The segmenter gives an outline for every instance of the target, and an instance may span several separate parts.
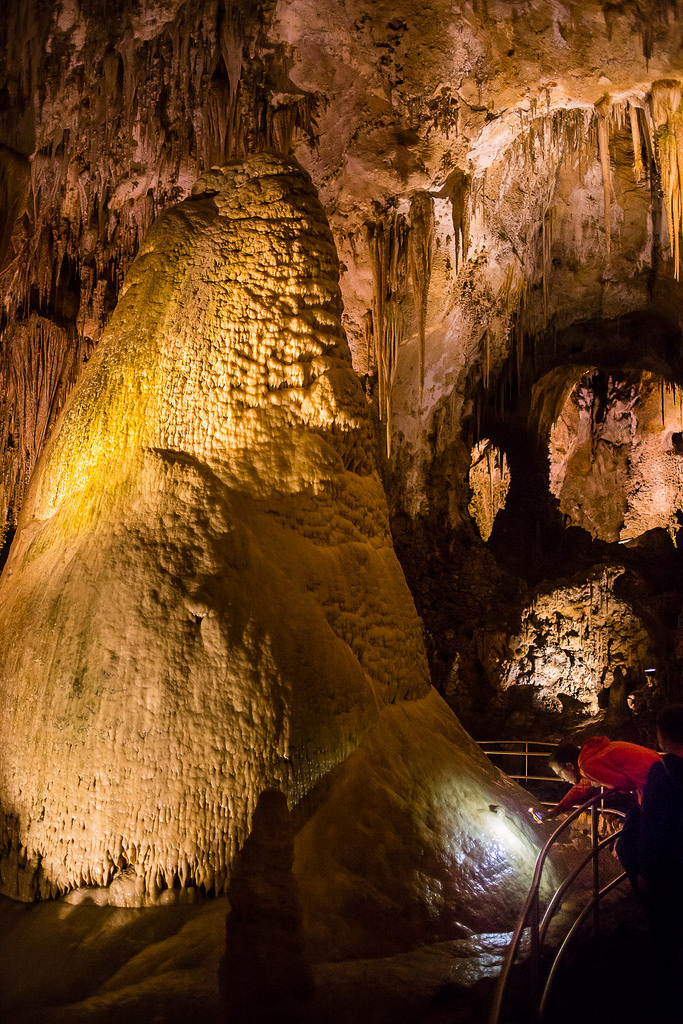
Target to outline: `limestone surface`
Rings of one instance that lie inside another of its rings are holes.
[[[295,866],[306,924],[320,950],[405,946],[418,939],[487,927],[512,911],[529,877],[537,842],[515,787],[501,780],[430,686],[419,620],[393,549],[384,494],[375,468],[368,408],[343,338],[336,252],[309,177],[290,160],[263,155],[205,174],[186,201],[160,217],[146,239],[103,340],[67,405],[34,475],[0,591],[1,878],[4,892],[27,899],[125,880],[126,904],[154,899],[160,890],[193,885],[221,892],[264,790],[280,790],[308,821],[301,835]]]
[[[588,372],[576,385],[551,431],[550,440],[550,489],[559,498],[561,510],[571,521],[604,540],[627,542],[655,528],[667,529],[674,539],[678,530],[677,510],[683,506],[683,475],[679,440],[683,426],[680,392],[665,380],[649,373],[614,376]]]
[[[4,891],[24,897],[55,894],[81,884],[103,884],[133,864],[139,877],[140,897],[188,880],[219,892],[262,788],[281,787],[294,804],[357,745],[385,702],[424,696],[429,686],[419,622],[391,544],[383,492],[373,465],[369,421],[339,324],[340,302],[334,246],[309,178],[289,162],[263,157],[206,175],[191,198],[158,220],[143,246],[102,345],[64,412],[36,474],[2,584],[0,621],[2,878]]]
[[[555,417],[534,435],[532,392],[548,410],[552,378],[576,381],[582,371],[654,374],[667,390],[680,386],[680,249],[683,166],[683,17],[671,0],[605,4],[599,0],[493,0],[460,5],[431,0],[126,0],[105,6],[92,0],[3,0],[0,23],[0,541],[14,531],[30,475],[68,393],[101,337],[142,239],[159,212],[187,197],[196,178],[214,166],[266,149],[296,156],[318,188],[340,259],[343,320],[353,360],[379,423],[380,466],[394,519],[403,523],[402,564],[419,551],[409,584],[427,624],[432,673],[439,686],[460,666],[474,705],[485,707],[490,645],[472,641],[481,626],[508,642],[518,624],[507,623],[510,590],[571,576],[588,561],[575,549],[576,564],[552,564],[559,536],[538,540],[555,529],[547,473],[529,489],[525,472],[533,448],[546,449]],[[592,456],[583,444],[573,444],[574,422],[559,423],[559,443],[574,450],[561,504],[566,519],[614,545],[658,525],[675,537],[680,491],[674,446],[648,426],[631,445],[603,430],[589,475],[581,473]],[[492,509],[502,497],[494,464],[477,463],[474,516],[488,523],[471,551],[470,453],[488,437],[511,472],[509,497],[491,524]],[[665,629],[675,623],[682,604],[670,587]],[[676,681],[681,676],[668,641],[660,652]],[[651,571],[654,601],[662,572]],[[580,549],[579,531],[566,544]]]
[[[502,689],[509,697],[526,689],[536,707],[563,713],[565,721],[578,710],[589,716],[596,716],[617,675],[629,669],[641,681],[652,659],[649,634],[631,606],[615,592],[615,583],[623,574],[624,566],[610,565],[594,569],[587,578],[579,578],[537,594],[522,615],[520,632],[511,638],[507,657],[502,664]]]

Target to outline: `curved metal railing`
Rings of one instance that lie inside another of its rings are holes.
[[[598,928],[600,900],[627,876],[621,873],[601,889],[599,874],[599,855],[602,849],[615,841],[621,829],[600,840],[598,833],[598,824],[601,811],[600,804],[616,791],[600,790],[568,814],[547,840],[538,856],[528,896],[514,931],[495,990],[489,1024],[500,1024],[508,984],[525,929],[529,928],[531,970],[530,977],[529,1004],[532,1008],[532,1019],[540,1019],[547,1005],[551,989],[560,963],[573,937],[591,912],[594,916],[594,929]],[[591,812],[591,848],[581,862],[564,880],[551,899],[541,919],[540,892],[544,868],[550,852],[558,839],[580,815],[587,811]],[[589,864],[592,864],[592,896],[571,926],[556,953],[541,992],[540,964],[542,950],[550,922],[567,892]],[[621,812],[610,809],[603,809],[611,815],[623,816]]]
[[[484,753],[509,777],[521,782],[536,781],[553,783],[559,785],[566,785],[556,774],[531,774],[530,769],[530,762],[540,758],[547,759],[548,755],[556,748],[557,744],[553,742],[531,740],[505,739],[476,741]],[[523,770],[519,772],[508,771],[497,761],[502,758],[514,759],[523,763]]]

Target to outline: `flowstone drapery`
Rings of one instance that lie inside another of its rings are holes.
[[[205,176],[193,197],[160,219],[146,241],[102,345],[64,413],[34,481],[2,586],[2,741],[3,889],[24,896],[52,894],[85,883],[106,884],[118,870],[135,865],[142,895],[189,879],[219,891],[261,788],[279,785],[295,803],[357,744],[385,700],[419,696],[429,689],[418,621],[390,542],[383,494],[373,466],[366,406],[339,327],[340,301],[333,243],[308,178],[288,163],[266,157]]]
[[[403,825],[420,836],[422,818],[447,821],[454,798],[460,806],[456,836],[439,827],[432,878],[412,893],[419,904],[454,869],[462,844],[503,850],[491,803],[516,806],[514,787],[501,782],[436,695],[430,689],[419,620],[391,544],[385,500],[372,458],[372,438],[365,400],[343,337],[335,248],[309,178],[291,161],[264,155],[204,175],[188,200],[161,217],[145,241],[99,349],[63,412],[31,484],[0,591],[0,745],[1,870],[3,891],[27,899],[86,885],[105,886],[124,871],[138,881],[133,900],[155,899],[159,889],[192,883],[221,892],[262,790],[278,787],[294,807],[372,731],[372,749],[391,753],[396,720],[383,714],[384,705],[411,705],[419,741],[402,743],[404,762],[419,768],[426,735],[443,732],[433,701],[450,720],[438,772],[426,769]],[[483,856],[467,869],[479,888],[491,883],[491,910],[528,872],[534,837],[521,835],[491,873]],[[378,872],[358,865],[353,890],[394,888],[414,877],[418,845],[410,855]],[[391,772],[375,798],[381,809],[392,786]],[[334,820],[356,819],[361,808],[352,802]],[[443,903],[444,920],[467,918]],[[376,850],[378,836],[369,834],[360,847]],[[378,813],[376,833],[390,834]],[[486,896],[475,913],[487,917]]]

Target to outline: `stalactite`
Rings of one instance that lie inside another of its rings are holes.
[[[643,55],[647,64],[653,55],[655,39],[658,31],[668,30],[668,20],[670,11],[675,14],[677,9],[676,0],[644,0],[634,7],[634,18],[635,26],[641,37]]]
[[[505,505],[510,483],[510,474],[506,455],[487,438],[483,438],[472,448],[469,475],[469,484],[473,494],[467,508],[474,521],[484,542],[488,541],[492,531],[496,515]]]
[[[410,208],[410,232],[409,239],[411,276],[418,326],[419,348],[419,399],[421,404],[424,388],[425,344],[426,319],[429,287],[431,275],[431,262],[434,228],[435,223],[433,198],[428,193],[420,191],[413,196]]]
[[[384,220],[380,219],[375,222],[366,225],[368,245],[372,270],[373,287],[372,310],[372,320],[375,360],[378,370],[379,408],[381,418],[383,418],[386,406],[384,391],[385,387],[385,381],[379,357],[385,333],[384,320],[384,312],[388,275],[389,253],[389,245],[385,236],[386,232]]]
[[[387,457],[391,457],[392,404],[391,403],[393,387],[398,363],[398,354],[401,343],[405,335],[405,326],[403,312],[400,304],[392,299],[388,299],[385,306],[385,338],[380,357],[383,364],[382,370],[385,382],[385,405],[386,447]]]
[[[452,209],[452,217],[454,232],[455,258],[455,267],[457,275],[461,263],[464,263],[467,257],[468,240],[466,212],[470,181],[469,177],[463,173],[458,171],[453,180],[451,195]]]
[[[4,510],[8,525],[15,525],[18,508],[16,494],[23,494],[44,441],[77,375],[83,352],[73,344],[66,329],[45,318],[33,315],[26,320],[16,324],[5,334],[2,374],[7,383],[0,435],[0,510]]]
[[[490,378],[491,352],[490,337],[488,328],[484,333],[483,339],[484,345],[484,388],[488,390]]]
[[[17,220],[25,210],[29,192],[30,174],[30,166],[28,160],[22,155],[0,144],[0,268],[4,264],[6,259],[10,254],[10,244]]]
[[[405,217],[392,211],[366,225],[366,231],[373,277],[372,320],[375,358],[378,370],[379,402],[380,419],[385,423],[387,457],[391,456],[391,432],[392,392],[398,361],[398,351],[405,332],[405,320],[401,304],[405,301],[408,254],[408,227]]]
[[[549,285],[552,254],[553,230],[552,207],[549,207],[544,214],[542,221],[542,273],[543,295],[543,308],[544,320],[547,325],[548,319],[549,297]]]
[[[366,390],[369,395],[370,378],[377,368],[374,358],[373,333],[373,321],[372,310],[367,310],[363,317],[363,328],[366,350],[366,371],[367,379]]]
[[[637,184],[643,179],[644,173],[644,168],[642,158],[642,141],[639,123],[638,107],[629,103],[629,116],[634,155],[634,175]]]
[[[611,168],[609,144],[610,140],[610,105],[608,97],[604,97],[595,107],[598,131],[598,149],[600,162],[602,170],[604,205],[604,220],[607,255],[609,259],[611,251]]]
[[[651,95],[653,124],[655,129],[655,144],[656,156],[667,215],[671,252],[674,265],[674,276],[677,281],[680,275],[680,235],[683,228],[683,113],[681,101],[682,85],[677,81],[662,81],[653,83]]]
[[[89,32],[76,70],[44,47],[44,39],[54,27],[55,8],[35,0],[11,0],[7,17],[8,53],[7,72],[21,84],[16,110],[39,99],[37,113],[38,150],[31,162],[32,246],[26,254],[34,265],[26,276],[26,291],[3,288],[4,322],[12,320],[17,309],[27,309],[26,293],[35,282],[44,297],[38,256],[49,254],[50,244],[44,233],[48,226],[70,221],[67,256],[81,263],[90,247],[84,243],[95,210],[99,220],[99,268],[111,279],[114,262],[124,269],[136,253],[127,251],[114,223],[128,204],[117,202],[117,195],[130,180],[131,203],[146,202],[146,196],[135,192],[135,169],[142,164],[158,164],[157,178],[149,183],[158,209],[178,199],[178,177],[195,177],[206,167],[265,147],[288,151],[296,131],[313,138],[317,99],[306,93],[283,91],[291,61],[283,45],[272,46],[267,37],[271,5],[210,0],[199,9],[197,0],[182,5],[175,20],[145,41],[126,33],[115,43],[118,30],[112,13],[112,31]],[[66,130],[50,136],[54,122],[52,108],[59,96],[85,92],[92,95],[91,103],[78,105],[78,119]],[[13,28],[21,28],[16,37],[32,41],[22,52],[12,47]],[[12,143],[13,130],[0,110],[2,137]],[[69,195],[80,193],[80,215],[73,221],[74,204]],[[111,154],[108,163],[102,166],[101,153]]]
[[[516,274],[515,264],[511,262],[508,266],[499,293],[499,297],[508,326],[508,341],[514,352],[514,359],[517,383],[521,378],[522,364],[524,356],[524,313],[528,291],[528,280],[523,273]]]

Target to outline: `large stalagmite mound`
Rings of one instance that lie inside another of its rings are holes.
[[[102,346],[67,409],[37,473],[2,588],[2,814],[11,849],[5,851],[4,888],[23,895],[52,893],[85,882],[105,883],[118,868],[137,865],[149,891],[178,877],[221,888],[234,850],[246,834],[250,813],[262,788],[278,784],[295,800],[357,744],[384,701],[423,694],[428,686],[418,622],[390,542],[382,490],[364,446],[370,436],[362,398],[339,327],[340,302],[335,249],[309,179],[292,166],[266,157],[206,176],[190,199],[158,221],[141,251]]]
[[[407,853],[383,871],[356,858],[357,889],[369,875],[375,893],[383,874],[412,879],[411,892],[418,901],[439,879],[464,858],[485,915],[488,877],[497,903],[528,865],[530,843],[517,838],[503,869],[487,877],[485,864],[466,859],[485,845],[488,821],[499,850],[501,826],[488,803],[515,804],[511,790],[496,779],[445,707],[435,715],[417,615],[391,544],[384,495],[373,463],[367,407],[341,330],[337,259],[327,224],[309,179],[293,162],[263,155],[204,175],[189,199],[157,220],[133,266],[100,348],[64,411],[34,475],[0,591],[0,788],[2,889],[22,898],[50,895],[84,884],[106,885],[120,870],[135,870],[139,901],[165,886],[191,881],[221,892],[261,791],[280,787],[294,806],[370,735],[370,751],[352,763],[351,778],[365,759],[386,762],[367,790],[385,804],[397,751],[404,764],[392,784],[403,789],[407,764],[419,775],[400,820],[430,819]],[[437,793],[435,765],[420,774],[420,753],[443,729],[443,714],[450,718]],[[390,704],[411,707],[419,740],[412,747],[406,723],[396,752],[396,721],[381,711]],[[443,808],[455,802],[458,834],[443,841]],[[439,864],[423,856],[431,832],[438,833]],[[353,845],[375,849],[376,837],[367,826]],[[329,835],[323,821],[304,846],[315,862],[316,835]],[[362,792],[354,783],[349,820],[357,818]],[[461,768],[467,783],[443,787]],[[373,828],[387,832],[380,813]],[[333,785],[326,807],[338,803]]]

